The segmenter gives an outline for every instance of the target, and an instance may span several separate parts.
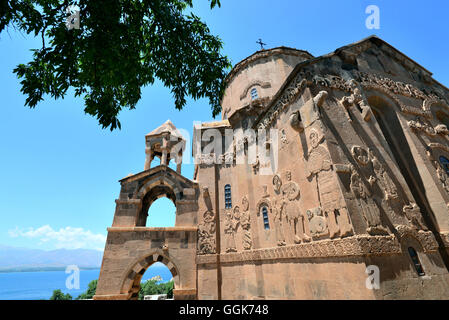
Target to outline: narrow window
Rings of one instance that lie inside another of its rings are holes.
[[[442,167],[446,172],[448,175],[449,173],[449,159],[448,159],[445,157],[444,156],[440,156],[439,159],[440,163]]]
[[[266,229],[266,230],[270,228],[269,225],[268,210],[266,206],[263,206],[262,209],[262,213],[264,225],[264,229]]]
[[[258,98],[258,93],[256,88],[252,88],[254,89],[251,89],[251,99],[254,100]]]
[[[224,188],[225,190],[225,208],[228,209],[232,208],[231,193],[231,187],[228,183]]]
[[[419,260],[419,258],[416,251],[413,247],[409,247],[408,250],[410,256],[413,262],[415,269],[419,276],[424,276],[425,274],[425,273]]]

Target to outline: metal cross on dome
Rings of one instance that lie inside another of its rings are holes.
[[[265,42],[264,44],[260,38],[259,39],[259,40],[255,42],[257,43],[261,46],[261,50],[264,50],[264,47],[263,46],[267,44]]]

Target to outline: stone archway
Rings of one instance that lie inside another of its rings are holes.
[[[197,183],[191,181],[165,165],[161,165],[121,180],[121,187],[120,198],[116,200],[117,204],[112,227],[108,228],[108,235],[96,294],[94,299],[137,299],[141,278],[147,268],[156,261],[166,264],[172,273],[175,281],[174,299],[196,299],[196,266],[195,261],[197,246],[197,217],[199,189]],[[153,201],[164,195],[176,205],[176,221],[174,227],[146,227],[142,225],[146,211]]]
[[[134,263],[133,265],[125,274],[121,291],[124,294],[128,294],[128,298],[135,301],[138,297],[142,277],[148,268],[156,262],[160,262],[164,264],[170,271],[173,277],[174,285],[174,291],[181,287],[180,279],[180,275],[178,269],[175,264],[171,261],[169,257],[160,252],[156,251],[143,258],[138,259],[138,262]]]

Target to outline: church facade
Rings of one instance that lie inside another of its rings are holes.
[[[170,120],[146,136],[146,158],[144,171],[122,179],[112,227],[108,228],[108,235],[95,299],[136,299],[144,271],[156,261],[166,263],[175,280],[174,299],[449,299],[449,90],[434,79],[429,71],[384,41],[373,36],[316,58],[305,51],[282,47],[259,51],[235,65],[227,77],[227,86],[222,102],[222,120],[195,125],[193,154],[196,161],[193,181],[182,176],[180,161],[183,155],[184,139]],[[176,205],[176,222],[173,228],[150,228],[145,226],[149,208],[154,200],[166,196]],[[155,156],[161,159],[160,166],[150,167]],[[168,166],[170,160],[178,161],[177,171]],[[209,141],[221,141],[211,150]],[[254,132],[266,132],[266,136],[254,136]],[[265,147],[264,154],[253,151]]]

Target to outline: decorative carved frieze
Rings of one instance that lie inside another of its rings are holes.
[[[418,240],[422,247],[425,253],[434,252],[438,250],[438,244],[436,241],[435,237],[431,231],[418,230],[418,229],[403,225],[399,225],[395,227],[399,234],[401,238],[407,236],[411,236]]]
[[[422,132],[427,135],[431,137],[433,137],[439,134],[446,135],[449,133],[449,131],[446,126],[447,125],[441,124],[440,124],[434,127],[431,125],[430,121],[426,119],[422,119],[418,116],[414,119],[416,120],[411,120],[407,122],[407,123],[411,129],[415,132]]]
[[[340,239],[329,239],[299,244],[290,245],[279,247],[259,249],[255,249],[238,253],[223,254],[219,256],[222,263],[241,262],[247,261],[251,263],[254,261],[287,259],[298,258],[315,258],[338,257],[365,256],[372,256],[390,254],[402,254],[401,246],[397,238],[393,235],[383,236],[357,235]],[[409,234],[414,236],[421,244],[425,253],[435,252],[439,247],[433,235],[430,231],[418,231],[405,226],[397,226],[398,231],[401,236]],[[210,255],[208,256],[197,256],[197,263],[216,263],[216,255]]]
[[[268,129],[275,120],[283,110],[295,100],[306,86],[307,81],[299,74],[291,81],[289,85],[284,91],[280,98],[278,98],[276,103],[269,108],[269,109],[260,120],[258,126],[259,129]]]

